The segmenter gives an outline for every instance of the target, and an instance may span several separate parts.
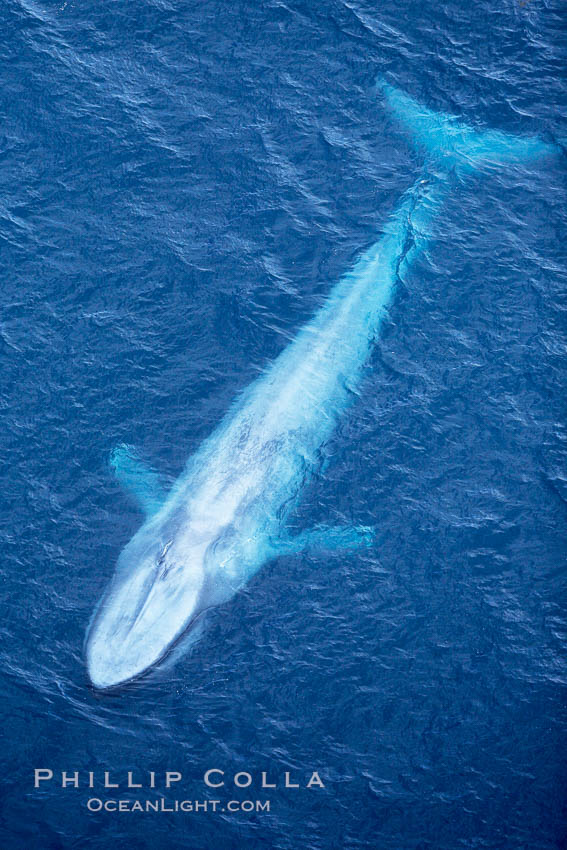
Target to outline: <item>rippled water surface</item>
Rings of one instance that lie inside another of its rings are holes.
[[[0,151],[2,486],[1,631],[3,812],[0,847],[45,850],[60,848],[215,848],[372,848],[390,850],[474,848],[548,850],[565,846],[565,522],[565,151],[565,7],[557,0],[449,2],[253,2],[146,0],[5,0],[0,9],[2,64]],[[423,156],[403,139],[373,85],[378,74],[424,103],[470,122],[557,143],[557,156],[544,163],[478,174],[451,194],[426,252],[403,278],[353,403],[323,453],[322,468],[305,490],[294,524],[303,529],[318,523],[377,525],[374,547],[358,552],[283,557],[265,566],[237,597],[209,614],[203,637],[192,652],[132,686],[99,695],[88,685],[83,650],[85,630],[121,551],[142,519],[110,474],[109,452],[123,441],[172,479],[226,412],[235,396],[281,351],[359,254],[379,237],[390,213],[424,166]],[[91,796],[107,799],[271,800],[270,812],[88,813]],[[105,769],[124,784],[128,769],[160,786],[127,792],[100,788]],[[207,789],[201,777],[210,767],[226,770],[227,788]],[[284,773],[303,786],[316,769],[326,788],[284,789]],[[34,791],[33,768],[53,769],[55,779]],[[61,789],[60,771],[80,771],[81,787]],[[253,774],[252,787],[235,791],[230,778],[240,770]],[[166,769],[184,773],[178,788],[163,789]],[[278,788],[261,790],[262,770]]]

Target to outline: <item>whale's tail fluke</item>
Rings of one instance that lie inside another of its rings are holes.
[[[383,94],[392,113],[406,129],[415,145],[440,164],[451,170],[468,171],[485,166],[497,166],[518,164],[555,153],[558,148],[535,137],[521,137],[494,130],[476,130],[452,116],[441,112],[436,112],[423,106],[402,91],[378,78],[376,85]]]

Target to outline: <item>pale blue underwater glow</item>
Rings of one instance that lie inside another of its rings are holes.
[[[476,131],[446,115],[428,110],[394,87],[379,83],[387,105],[425,157],[425,168],[387,222],[381,238],[366,251],[334,287],[322,308],[256,381],[243,394],[226,417],[190,461],[164,501],[157,474],[144,469],[128,449],[120,446],[113,454],[112,465],[128,491],[135,493],[148,518],[120,555],[115,576],[89,627],[86,652],[90,678],[97,688],[109,688],[135,678],[157,663],[204,610],[228,601],[269,559],[301,549],[344,548],[371,543],[372,528],[317,528],[294,539],[287,530],[287,521],[317,463],[318,454],[352,399],[399,279],[427,246],[432,235],[432,222],[444,204],[447,193],[471,171],[525,161],[552,154],[556,149],[537,139],[519,138],[497,131]]]

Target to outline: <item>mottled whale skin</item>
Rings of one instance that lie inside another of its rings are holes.
[[[202,611],[228,601],[266,562],[280,554],[303,550],[347,548],[372,543],[373,529],[320,527],[292,538],[286,530],[286,520],[295,507],[304,484],[317,463],[318,452],[349,405],[399,278],[430,240],[432,220],[441,207],[448,191],[472,170],[527,160],[549,154],[553,148],[536,138],[518,138],[496,131],[475,131],[451,117],[428,110],[394,87],[378,82],[378,88],[390,110],[424,156],[425,168],[386,224],[379,240],[361,255],[351,270],[340,279],[317,314],[242,396],[188,464],[168,495],[161,492],[158,475],[146,469],[125,445],[115,449],[111,462],[120,481],[139,499],[147,519],[121,553],[114,576],[91,621],[85,644],[89,676],[95,688],[108,689],[136,678],[163,659],[184,633],[194,627]]]

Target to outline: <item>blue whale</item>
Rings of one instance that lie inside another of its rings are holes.
[[[121,483],[138,499],[146,515],[145,522],[121,552],[114,575],[91,620],[86,639],[86,656],[89,676],[95,688],[106,689],[134,679],[165,658],[182,636],[198,629],[201,613],[230,599],[270,558],[307,549],[345,549],[372,544],[374,529],[363,527],[319,527],[292,537],[285,526],[320,455],[319,451],[350,402],[399,279],[431,239],[431,224],[452,187],[460,185],[466,174],[549,155],[555,148],[536,138],[520,138],[492,130],[475,130],[452,117],[427,109],[399,90],[381,81],[376,84],[390,112],[423,155],[425,167],[387,222],[379,240],[366,250],[333,288],[323,306],[257,380],[252,383],[189,462],[169,493],[163,492],[157,473],[145,468],[129,447],[119,446],[110,460]]]

